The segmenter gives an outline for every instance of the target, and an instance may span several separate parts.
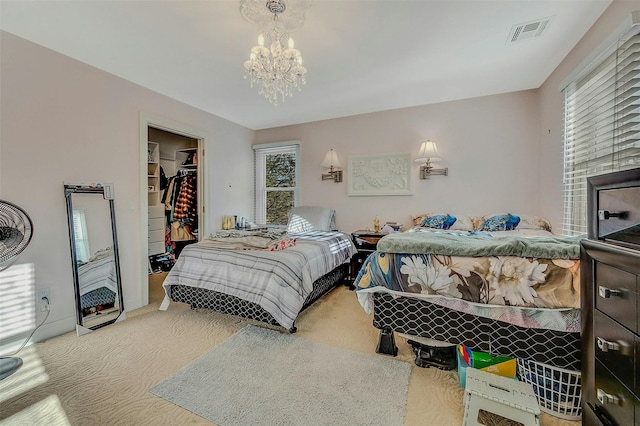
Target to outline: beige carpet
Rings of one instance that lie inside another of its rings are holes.
[[[151,393],[147,390],[202,355],[250,322],[226,315],[203,311],[191,311],[187,305],[172,303],[167,312],[157,311],[163,294],[160,286],[163,275],[152,275],[150,289],[151,301],[150,305],[128,313],[126,320],[81,337],[69,333],[28,347],[19,354],[26,364],[16,373],[0,383],[0,425],[211,425],[207,421]],[[374,354],[378,333],[371,324],[372,318],[364,313],[353,293],[345,287],[340,287],[306,310],[297,322],[298,336],[329,345]],[[413,365],[413,353],[403,338],[395,338],[399,348],[398,359],[412,364],[404,425],[461,425],[463,416],[463,389],[459,387],[456,371],[443,371],[431,368],[425,369]],[[580,422],[570,422],[542,413],[541,425],[578,426]]]

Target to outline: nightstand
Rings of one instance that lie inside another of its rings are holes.
[[[359,230],[351,233],[352,239],[358,251],[357,253],[352,256],[350,267],[350,281],[354,282],[364,262],[369,255],[375,251],[379,240],[385,235],[368,230]]]

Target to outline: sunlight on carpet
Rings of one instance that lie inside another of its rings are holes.
[[[193,311],[186,304],[172,303],[167,311],[158,311],[162,294],[162,274],[150,276],[150,305],[128,312],[126,320],[80,337],[73,331],[28,347],[18,354],[26,363],[15,375],[22,387],[14,392],[4,389],[0,423],[14,425],[18,419],[31,419],[35,412],[41,419],[55,419],[54,423],[38,422],[34,424],[86,425],[96,424],[174,425],[178,424],[211,425],[209,421],[151,393],[149,389],[211,351],[247,325],[256,323],[232,316],[201,310]],[[459,385],[457,372],[418,367],[413,364],[414,354],[404,338],[397,338],[398,357],[390,358],[374,353],[379,332],[372,325],[372,316],[366,315],[358,303],[354,293],[345,287],[339,287],[304,312],[297,321],[298,332],[292,337],[406,364],[411,370],[405,404],[404,426],[425,425],[458,426],[462,423],[464,390]],[[540,424],[544,426],[578,426],[581,422],[571,422],[542,413]],[[326,372],[335,367],[331,364],[326,366]],[[35,377],[25,376],[37,370]],[[385,388],[378,392],[384,397]]]

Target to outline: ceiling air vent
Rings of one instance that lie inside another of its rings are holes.
[[[511,29],[507,42],[507,43],[513,43],[541,36],[551,23],[553,17],[548,17],[542,19],[514,25]]]

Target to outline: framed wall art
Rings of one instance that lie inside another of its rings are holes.
[[[349,156],[347,172],[348,174],[348,196],[354,196],[408,195],[411,195],[411,166],[412,162],[410,153],[393,153],[391,154]]]

